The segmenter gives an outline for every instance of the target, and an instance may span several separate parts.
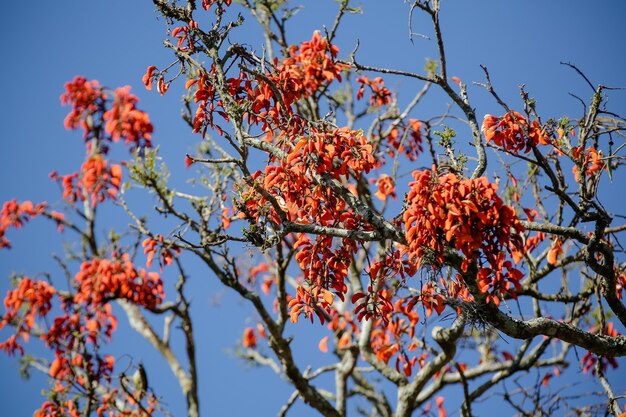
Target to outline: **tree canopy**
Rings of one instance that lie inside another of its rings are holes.
[[[358,21],[369,5],[340,0],[323,5],[327,20],[303,38],[294,23],[307,9],[286,0],[152,0],[166,35],[163,42],[168,54],[146,64],[145,73],[127,75],[142,81],[143,92],[78,75],[66,82],[60,101],[67,113],[63,124],[76,144],[82,141],[84,152],[74,171],[49,173],[60,194],[55,202],[10,198],[0,211],[0,248],[8,252],[21,227],[43,228],[46,219],[61,235],[49,240],[55,270],[13,273],[0,318],[0,350],[21,359],[24,372],[41,371],[50,381],[34,416],[170,416],[169,397],[183,398],[188,417],[212,414],[202,403],[220,401],[201,388],[204,380],[221,376],[204,374],[198,362],[207,354],[197,340],[207,333],[218,340],[224,330],[203,327],[206,314],[229,314],[230,305],[213,311],[195,296],[200,286],[218,284],[250,317],[241,323],[231,353],[244,363],[269,370],[263,378],[265,396],[282,380],[292,387],[275,413],[338,416],[484,415],[497,406],[511,415],[626,415],[626,382],[617,369],[626,355],[626,260],[621,240],[626,226],[622,200],[612,195],[625,182],[623,167],[625,120],[612,101],[623,89],[594,79],[573,62],[562,62],[561,69],[575,76],[569,97],[579,108],[573,114],[544,114],[540,95],[525,85],[500,87],[493,69],[478,62],[463,63],[480,69],[480,79],[460,77],[446,46],[450,28],[444,21],[455,5],[435,0],[410,0],[397,20],[406,26],[406,49],[415,55],[423,44],[432,55],[420,56],[421,65],[399,67],[362,49],[384,52],[384,44],[361,44],[348,20]],[[135,352],[125,351],[122,333],[132,331],[168,370],[169,385],[151,381],[151,365]],[[195,148],[163,152],[158,128],[181,117]],[[172,107],[169,120],[152,119],[139,99],[148,96],[182,96],[182,113]],[[181,171],[188,182],[172,179]],[[510,49],[524,47],[512,40]]]

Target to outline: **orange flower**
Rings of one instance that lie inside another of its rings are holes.
[[[319,350],[325,353],[329,352],[328,351],[328,349],[327,345],[329,337],[327,336],[323,338],[320,341],[318,346]]]
[[[254,328],[249,327],[244,330],[243,336],[242,345],[245,348],[253,349],[256,348],[257,344],[256,336],[254,332]]]
[[[557,257],[558,257],[563,254],[562,243],[561,239],[557,238],[555,238],[548,252],[547,257],[547,262],[552,265],[555,265],[557,261]]]
[[[375,194],[376,197],[383,201],[385,201],[390,195],[396,201],[395,185],[393,179],[387,175],[384,174],[380,176],[377,182],[378,190]]]
[[[146,73],[142,76],[142,81],[145,85],[147,90],[151,90],[152,88],[152,84],[154,72],[156,71],[156,66],[152,65],[147,68]]]

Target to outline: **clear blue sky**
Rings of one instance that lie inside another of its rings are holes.
[[[150,1],[87,1],[9,2],[3,6],[4,21],[3,56],[0,71],[0,119],[4,152],[0,153],[0,201],[12,199],[56,202],[61,195],[48,177],[49,171],[74,172],[83,160],[81,135],[64,130],[62,123],[67,111],[58,102],[64,83],[79,74],[111,87],[131,85],[155,124],[154,144],[159,145],[173,172],[173,181],[181,181],[190,173],[183,166],[184,153],[192,150],[196,140],[179,119],[179,85],[164,97],[144,89],[140,78],[148,65],[165,66],[173,57],[161,44],[165,36],[165,21],[159,18]],[[502,97],[513,105],[519,105],[517,85],[524,84],[538,102],[538,111],[545,117],[580,116],[580,105],[566,93],[574,92],[587,100],[591,90],[570,70],[558,64],[561,60],[577,64],[594,83],[625,87],[626,2],[552,1],[497,2],[483,1],[443,1],[442,17],[450,75],[460,76],[466,83],[484,80],[478,64],[488,65],[495,85]],[[249,317],[244,304],[214,283],[212,277],[198,269],[192,269],[197,333],[199,337],[200,392],[203,415],[225,416],[274,415],[292,390],[266,369],[250,369],[224,351],[233,347]],[[413,45],[407,39],[407,5],[399,0],[365,0],[363,15],[349,16],[339,39],[342,58],[353,48],[357,37],[361,43],[359,59],[362,63],[421,72],[426,58],[436,56],[431,42],[416,38]],[[0,294],[6,291],[11,270],[31,275],[57,270],[49,256],[52,251],[60,253],[59,238],[51,226],[36,221],[18,233],[9,234],[14,248],[0,253]],[[28,417],[44,399],[39,394],[44,382],[36,374],[29,382],[19,379],[17,361],[0,354],[0,402],[3,416]],[[143,358],[156,388],[165,395],[174,415],[181,415],[183,402],[173,377],[143,340],[125,329],[123,320],[111,350]],[[329,0],[308,1],[291,27],[293,43],[308,39],[313,30],[332,24],[336,3]],[[479,115],[500,110],[482,89],[471,86],[469,92]],[[324,361],[317,352],[317,329],[304,324],[303,341],[296,340],[317,361]],[[424,118],[444,112],[449,102],[434,94],[415,117]],[[611,94],[611,108],[622,115],[626,113],[626,91]],[[612,375],[617,387],[626,388],[623,367]],[[414,32],[431,32],[424,19],[415,19]],[[256,33],[242,31],[238,37],[256,45]],[[622,187],[616,187],[612,204],[624,203]],[[415,90],[405,81],[387,84],[392,88]],[[313,415],[305,408],[298,408],[298,416]],[[216,308],[211,301],[219,297],[221,306]],[[301,356],[300,365],[306,361],[307,354]]]

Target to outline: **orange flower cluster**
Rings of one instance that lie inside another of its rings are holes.
[[[418,120],[414,119],[409,119],[407,126],[400,125],[398,126],[394,126],[386,137],[388,146],[390,147],[389,155],[394,158],[396,152],[404,153],[407,158],[411,161],[415,161],[419,155],[423,150],[421,128],[422,123]],[[403,133],[400,133],[400,129],[402,129]]]
[[[193,121],[193,132],[198,133],[205,134],[208,127],[218,130],[218,134],[222,135],[222,129],[214,121],[214,113],[217,112],[225,121],[229,118],[223,110],[223,101],[217,94],[212,81],[215,76],[215,68],[213,65],[209,74],[204,71],[200,71],[198,78],[188,80],[185,87],[189,89],[195,86],[196,90],[194,94],[194,102],[199,103]],[[231,78],[228,80],[229,88],[229,92],[235,97],[245,93],[251,98],[254,93],[251,83],[245,74],[241,73],[239,78]],[[243,105],[243,98],[239,100]],[[238,83],[238,87],[234,86]],[[235,87],[238,91],[234,91]]]
[[[80,272],[74,277],[80,289],[75,296],[75,302],[82,302],[92,305],[101,305],[115,299],[124,299],[148,309],[155,308],[163,299],[163,285],[161,279],[157,273],[135,268],[128,255],[124,254],[120,260],[96,259],[82,263]]]
[[[497,117],[489,114],[485,115],[482,125],[482,130],[485,136],[487,142],[493,141],[498,146],[516,154],[520,151],[528,153],[533,146],[550,144],[550,139],[540,125],[538,121],[535,120],[529,123],[520,113],[514,112],[510,112],[501,117]]]
[[[137,97],[130,93],[130,85],[116,89],[114,93],[114,99],[109,110],[104,112],[103,119],[106,123],[105,126],[105,131],[111,135],[111,140],[114,142],[124,139],[125,144],[135,147],[143,146],[146,147],[151,147],[151,135],[153,131],[153,127],[146,112],[136,108],[136,105],[139,101]]]
[[[30,201],[25,201],[21,203],[14,199],[4,203],[1,211],[0,212],[0,248],[10,248],[11,245],[9,240],[5,236],[6,231],[11,227],[18,229],[22,227],[27,221],[36,216],[42,214],[47,205],[46,202],[35,205]],[[60,213],[52,212],[62,220],[63,215]]]
[[[126,144],[132,147],[151,147],[151,135],[153,131],[153,127],[146,113],[136,108],[139,99],[130,93],[130,86],[119,88],[113,92],[113,99],[110,109],[107,110],[108,102],[108,97],[97,81],[89,81],[83,77],[78,77],[65,85],[66,92],[61,95],[61,101],[63,105],[70,105],[72,108],[65,120],[65,128],[70,129],[81,128],[85,131],[84,135],[85,139],[90,139],[101,131],[101,125],[104,121],[104,130],[109,136],[105,138],[100,137],[96,138],[116,142],[123,138]],[[103,144],[99,144],[99,151],[105,153],[109,150]]]
[[[333,240],[332,236],[322,235],[316,236],[314,243],[306,234],[299,234],[296,242],[293,247],[298,250],[295,257],[304,272],[304,279],[309,283],[317,287],[324,289],[334,289],[342,299],[347,290],[345,279],[347,276],[350,256],[355,247],[353,242],[343,238],[338,248],[333,248]]]
[[[180,256],[181,249],[175,244],[165,242],[163,236],[159,234],[155,239],[147,238],[141,243],[144,248],[144,254],[148,255],[146,264],[147,268],[151,267],[154,257],[158,253],[159,255],[159,265],[161,272],[164,265],[168,265],[172,264],[175,254]]]
[[[384,85],[384,81],[381,77],[377,77],[371,80],[366,76],[361,76],[356,81],[361,84],[357,94],[357,100],[360,100],[364,96],[365,85],[368,86],[372,93],[370,97],[370,105],[376,107],[381,107],[392,102],[392,94]]]
[[[373,155],[373,148],[361,131],[353,131],[346,127],[327,131],[319,131],[313,128],[310,129],[309,137],[301,137],[287,157],[283,168],[289,168],[303,164],[306,171],[314,166],[314,173],[328,173],[338,179],[342,177],[351,177],[358,179],[363,173],[367,173],[377,165]]]
[[[290,310],[290,318],[292,323],[296,323],[301,313],[313,323],[316,314],[319,320],[323,325],[326,319],[323,313],[330,314],[334,296],[330,291],[318,286],[313,286],[306,288],[302,286],[298,286],[296,290],[296,296],[288,302],[288,307]]]
[[[574,147],[572,150],[572,156],[576,165],[573,166],[572,171],[576,180],[579,181],[579,173],[578,166],[584,167],[584,174],[587,176],[593,175],[594,173],[599,172],[606,168],[606,163],[602,160],[603,156],[602,152],[592,147],[587,148],[584,152],[582,147]]]
[[[71,299],[62,302],[63,314],[54,318],[52,326],[41,338],[45,341],[47,345],[56,349],[58,359],[57,364],[61,362],[60,370],[52,368],[50,372],[52,376],[61,379],[71,376],[69,367],[63,365],[69,363],[69,358],[76,355],[70,352],[72,347],[79,346],[85,350],[84,355],[97,362],[106,363],[104,359],[98,356],[92,357],[87,350],[87,341],[97,350],[102,341],[110,341],[113,333],[117,327],[117,319],[112,313],[111,304],[97,305],[87,305],[82,302]],[[109,374],[98,374],[103,377]],[[82,312],[77,309],[82,308]]]
[[[80,174],[76,173],[60,176],[54,172],[50,173],[50,178],[60,182],[63,190],[63,198],[72,203],[89,199],[94,207],[108,198],[115,200],[118,191],[121,185],[122,169],[120,165],[116,164],[109,164],[99,153],[88,158],[83,164],[81,168]]]
[[[486,178],[470,179],[461,179],[454,174],[448,174],[438,177],[434,170],[416,171],[413,174],[415,180],[409,184],[410,188],[407,198],[409,205],[403,216],[408,244],[409,259],[419,264],[426,258],[436,266],[444,263],[444,250],[447,245],[463,253],[464,259],[461,268],[465,271],[471,263],[479,259],[489,265],[479,273],[479,285],[482,292],[492,291],[490,299],[497,303],[498,294],[508,293],[514,295],[522,275],[506,259],[505,252],[522,248],[521,232],[523,228],[513,208],[504,204],[497,194],[497,185],[489,183]]]
[[[44,281],[35,281],[29,278],[23,278],[18,284],[16,288],[8,292],[4,300],[4,304],[6,311],[0,322],[0,329],[10,325],[15,325],[15,334],[6,341],[0,344],[0,349],[4,350],[11,355],[18,351],[23,355],[24,353],[23,347],[16,341],[18,337],[28,342],[31,329],[35,324],[37,318],[42,318],[46,316],[52,307],[51,301],[56,292],[54,288]]]
[[[415,335],[415,329],[419,321],[419,314],[413,310],[414,303],[408,298],[399,298],[392,304],[392,294],[390,290],[384,289],[377,292],[375,299],[357,294],[352,298],[353,303],[361,300],[355,311],[360,310],[357,317],[366,318],[372,318],[374,322],[370,343],[378,359],[386,363],[397,354],[395,366],[398,372],[402,372],[407,376],[411,376],[415,365],[419,360],[420,368],[424,361],[408,352],[415,350],[415,345],[411,344],[405,349],[406,344],[401,340],[405,337],[412,339]]]
[[[96,80],[89,81],[84,77],[77,76],[74,80],[65,84],[66,92],[60,96],[62,105],[71,105],[72,109],[65,119],[64,125],[68,129],[75,129],[81,126],[87,133],[92,127],[88,125],[86,116],[94,113],[100,109],[98,101],[106,99],[106,96]]]
[[[313,94],[321,87],[328,85],[334,80],[342,81],[341,71],[348,66],[334,62],[339,50],[335,45],[331,45],[321,36],[319,31],[315,31],[311,40],[303,42],[299,47],[294,45],[289,48],[289,56],[283,60],[277,68],[277,73],[271,78],[283,95],[283,99],[287,107],[299,99]]]
[[[337,47],[330,44],[316,31],[311,40],[303,42],[299,47],[295,45],[289,48],[289,56],[280,62],[276,59],[274,72],[251,79],[244,72],[227,80],[229,94],[239,106],[248,110],[245,115],[250,123],[261,126],[271,141],[274,129],[278,129],[284,133],[296,134],[302,130],[302,121],[293,114],[292,106],[300,99],[312,95],[335,80],[341,81],[341,72],[346,66],[333,61],[338,51]],[[222,128],[214,122],[214,113],[217,112],[225,121],[229,118],[223,110],[223,102],[214,88],[212,80],[215,76],[215,69],[213,66],[210,73],[201,72],[197,78],[187,81],[186,88],[196,87],[194,101],[199,104],[194,117],[194,132],[206,132],[207,127],[215,129],[222,135]],[[280,96],[276,96],[276,90],[280,91]]]
[[[105,381],[110,384],[115,358],[100,353],[100,342],[110,340],[117,325],[117,320],[113,314],[110,301],[121,298],[147,308],[153,308],[163,300],[162,282],[157,274],[135,269],[128,256],[124,255],[120,260],[95,259],[83,263],[74,280],[75,288],[70,292],[59,292],[48,283],[23,277],[14,289],[9,291],[4,301],[6,311],[0,321],[0,329],[10,325],[15,329],[14,334],[1,344],[0,348],[11,354],[25,354],[18,339],[28,342],[30,334],[36,328],[41,333],[40,337],[56,354],[50,365],[49,375],[57,381],[53,391],[66,394],[70,386],[86,387],[94,382]],[[55,401],[52,405],[46,403],[40,411],[41,415],[52,415],[65,406]],[[54,298],[58,301],[61,313],[50,320]]]
[[[353,177],[357,178],[374,167],[375,162],[371,155],[371,147],[361,133],[343,129],[336,129],[329,132],[312,132],[311,138],[302,138],[289,152],[287,157],[277,165],[267,165],[264,173],[256,172],[249,180],[249,184],[258,183],[279,203],[285,215],[292,221],[346,228],[352,230],[366,227],[358,216],[347,210],[346,203],[329,188],[318,184],[314,177],[321,174],[326,174],[338,179]],[[264,195],[251,187],[243,192],[236,206],[241,215],[257,222],[262,215],[277,224],[281,223],[280,218]]]

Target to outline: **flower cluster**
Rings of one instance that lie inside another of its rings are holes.
[[[414,339],[416,326],[419,322],[419,315],[413,308],[415,303],[410,298],[398,298],[393,302],[393,293],[388,289],[382,289],[373,294],[370,287],[368,294],[355,294],[352,298],[352,303],[359,303],[354,311],[359,319],[368,318],[374,321],[370,342],[372,349],[376,354],[378,360],[388,363],[392,357],[396,357],[395,366],[398,372],[402,372],[407,376],[411,376],[415,365],[420,361],[420,369],[424,360],[409,353],[417,347],[412,343],[405,349],[406,342],[402,340],[405,336],[409,340]]]
[[[326,131],[321,131],[311,128],[308,137],[301,137],[289,153],[284,164],[288,167],[303,165],[307,171],[311,168],[315,174],[329,173],[337,179],[351,177],[359,179],[362,173],[367,173],[376,166],[376,162],[372,155],[373,149],[362,131],[354,131],[345,127]]]
[[[116,299],[123,299],[144,307],[148,309],[155,308],[163,300],[163,285],[161,279],[157,273],[135,268],[128,255],[124,254],[120,260],[97,259],[90,260],[82,263],[80,272],[74,277],[80,288],[75,297],[76,302],[82,302],[92,305],[101,305]]]
[[[479,271],[479,286],[482,293],[490,292],[489,299],[498,304],[498,294],[514,294],[522,274],[506,258],[506,251],[523,248],[521,233],[524,230],[513,208],[504,204],[497,194],[497,185],[488,182],[487,178],[469,179],[462,179],[453,174],[446,174],[438,177],[433,169],[413,172],[414,181],[409,184],[410,188],[407,198],[409,205],[403,216],[410,259],[419,264],[427,261],[436,266],[444,263],[444,253],[447,245],[464,254],[461,269],[466,270],[472,262],[480,260],[487,265]]]
[[[80,173],[75,173],[61,176],[54,172],[50,173],[50,178],[60,182],[63,190],[63,198],[70,203],[89,200],[94,207],[108,198],[114,200],[121,186],[122,170],[121,165],[115,164],[111,164],[103,158],[101,154],[97,154],[88,158],[81,167]]]
[[[378,189],[375,194],[376,197],[384,202],[388,197],[392,197],[395,201],[397,197],[395,191],[395,184],[393,180],[389,175],[383,174],[379,178],[376,182]]]
[[[289,48],[289,56],[283,60],[277,68],[277,73],[272,76],[272,80],[281,92],[286,105],[290,105],[301,98],[309,96],[334,80],[342,81],[341,72],[347,66],[334,62],[339,50],[335,45],[330,45],[321,35],[319,31],[315,31],[311,40],[303,42],[299,47],[294,45]]]
[[[236,77],[232,77],[226,80],[229,98],[238,106],[247,110],[245,116],[250,124],[259,125],[266,132],[268,141],[272,139],[274,129],[292,134],[300,132],[302,128],[302,121],[294,115],[293,106],[298,100],[311,96],[335,80],[341,81],[341,71],[347,66],[333,61],[338,52],[337,47],[329,43],[316,31],[311,40],[303,42],[300,46],[294,45],[289,48],[287,57],[281,61],[275,60],[274,71],[266,74],[256,74],[252,75],[242,72]],[[215,129],[222,135],[222,128],[214,121],[214,113],[218,114],[225,120],[229,120],[224,108],[224,98],[219,96],[213,82],[216,76],[216,70],[213,66],[209,72],[201,71],[196,78],[189,80],[186,85],[188,89],[195,85],[194,101],[198,104],[194,118],[194,131],[204,133],[208,127]]]
[[[415,161],[422,151],[423,151],[421,130],[422,124],[419,120],[413,119],[409,119],[408,124],[400,124],[392,128],[386,138],[386,143],[390,148],[389,153],[391,157],[395,156],[396,152],[403,153],[411,161]]]
[[[64,105],[72,105],[70,113],[66,116],[64,124],[67,129],[76,129],[79,127],[83,128],[87,132],[93,127],[88,124],[88,116],[99,110],[99,100],[104,100],[107,98],[97,80],[88,81],[85,77],[76,76],[74,80],[65,84],[65,88],[66,92],[61,95],[61,103]]]
[[[589,176],[601,171],[606,168],[606,164],[603,158],[602,152],[592,147],[590,147],[585,150],[581,147],[574,147],[571,152],[575,164],[572,169],[576,181],[579,181],[579,166],[583,169],[584,175]]]
[[[84,138],[88,140],[95,139],[99,142],[103,141],[116,142],[121,139],[132,148],[145,146],[150,147],[153,128],[148,115],[143,111],[136,108],[139,99],[130,92],[130,86],[119,88],[113,92],[113,100],[109,103],[108,96],[96,80],[89,81],[84,77],[76,77],[72,82],[68,82],[65,86],[66,91],[61,96],[61,104],[71,106],[71,110],[65,120],[65,127],[72,130],[79,128],[84,129]],[[99,152],[107,153],[108,149],[104,143],[97,143],[97,149],[94,149],[93,144],[88,144],[88,153]]]
[[[334,247],[332,236],[320,235],[313,242],[306,234],[299,234],[296,242],[294,246],[298,251],[295,257],[301,268],[304,272],[304,278],[310,288],[319,293],[332,289],[343,301],[343,296],[347,291],[347,287],[345,282],[348,272],[350,255],[354,251],[355,247],[353,242],[347,239],[342,239],[338,247]]]
[[[14,199],[4,203],[1,211],[0,212],[0,248],[10,248],[11,245],[9,240],[5,236],[7,230],[11,227],[18,229],[22,227],[27,222],[34,217],[42,214],[47,205],[46,203],[34,204],[30,201],[25,201],[21,203]],[[54,214],[62,218],[62,213],[56,213]]]
[[[73,415],[78,404],[64,401],[72,387],[81,393],[97,384],[103,388],[111,384],[115,361],[113,357],[102,353],[101,344],[110,340],[117,326],[117,320],[112,311],[111,300],[122,299],[147,308],[155,308],[163,300],[163,287],[160,277],[155,273],[135,268],[128,255],[124,254],[121,258],[107,259],[96,258],[82,263],[80,271],[74,276],[72,291],[59,291],[45,281],[38,281],[25,277],[21,278],[13,290],[9,291],[4,301],[6,311],[0,320],[0,329],[9,326],[13,326],[14,334],[0,344],[0,348],[11,354],[25,354],[20,341],[28,342],[31,334],[36,331],[49,348],[55,352],[49,367],[49,374],[55,381],[50,398],[35,415],[44,416]],[[103,390],[100,406],[101,412],[110,409],[110,398],[116,397],[117,401],[128,401],[131,408],[136,407],[136,399],[114,389],[108,392]],[[153,398],[148,400],[148,409],[155,402]]]
[[[392,102],[392,97],[391,93],[384,85],[384,81],[381,77],[377,77],[371,80],[367,76],[363,76],[356,79],[360,86],[357,95],[357,100],[359,100],[363,97],[366,84],[372,92],[369,101],[371,106],[376,107],[381,107]]]
[[[0,349],[5,350],[8,354],[13,354],[17,351],[24,355],[24,350],[16,338],[22,338],[26,343],[29,339],[30,332],[38,318],[45,317],[52,307],[51,301],[56,292],[54,288],[44,281],[35,281],[29,278],[23,278],[14,289],[9,291],[4,300],[4,304],[6,311],[0,322],[0,328],[10,325],[15,325],[15,334],[6,341],[0,344]]]
[[[482,125],[482,130],[488,143],[492,141],[498,146],[516,154],[521,151],[525,153],[529,152],[533,146],[550,144],[550,140],[537,120],[530,122],[518,112],[510,112],[501,117],[490,115],[485,115]]]
[[[110,109],[104,112],[103,119],[106,123],[105,130],[109,134],[113,143],[123,139],[126,145],[130,145],[133,147],[151,147],[151,135],[153,131],[153,126],[146,112],[137,109],[136,105],[139,101],[137,97],[130,93],[130,87],[126,86],[116,89],[113,95],[114,98]]]
[[[170,243],[165,241],[163,236],[159,234],[153,238],[147,238],[141,243],[144,248],[144,254],[148,255],[146,264],[147,268],[151,267],[155,255],[159,254],[159,266],[162,271],[163,265],[171,265],[175,255],[180,255],[181,249],[176,244]]]
[[[303,286],[299,286],[296,291],[296,296],[288,302],[288,307],[290,310],[290,316],[291,322],[296,323],[300,314],[302,314],[313,322],[316,315],[322,325],[325,321],[324,313],[330,314],[332,304],[335,296],[329,291],[319,286],[314,286],[307,288]]]

